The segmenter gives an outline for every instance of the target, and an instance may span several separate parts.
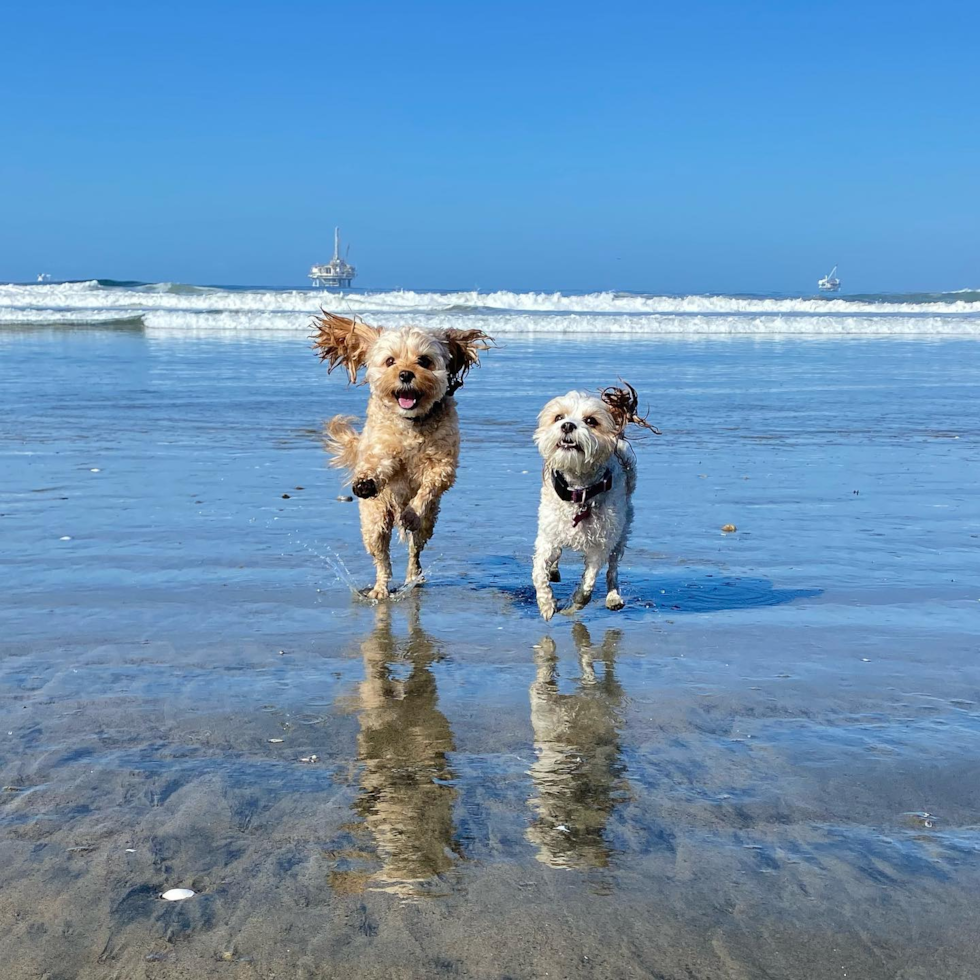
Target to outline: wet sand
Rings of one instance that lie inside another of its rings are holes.
[[[562,366],[531,342],[491,354],[460,395],[465,459],[429,552],[429,584],[378,608],[354,599],[344,579],[368,580],[355,517],[318,445],[320,419],[362,405],[363,394],[325,377],[299,343],[154,340],[138,333],[37,333],[8,337],[0,349],[0,419],[0,521],[0,786],[0,942],[4,978],[383,977],[944,978],[974,978],[980,965],[980,704],[977,463],[980,456],[980,372],[970,343],[569,344]],[[645,392],[664,437],[639,441],[638,526],[622,572],[628,608],[539,622],[527,583],[539,472],[529,437],[541,395],[622,375]],[[170,904],[156,897],[168,887],[194,888],[195,898]]]

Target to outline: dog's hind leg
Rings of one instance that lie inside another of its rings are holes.
[[[561,582],[561,574],[558,565],[562,552],[560,548],[559,550],[553,564],[548,568],[549,580],[550,582],[555,583]]]
[[[375,586],[366,593],[368,598],[377,599],[386,599],[390,596],[389,585],[392,575],[390,556],[390,546],[393,524],[393,514],[387,505],[377,500],[366,500],[361,502],[360,511],[362,538],[366,549],[373,559],[376,571]]]
[[[422,551],[432,536],[439,511],[440,502],[437,498],[426,510],[422,516],[418,530],[408,533],[408,565],[406,573],[406,582],[417,580],[424,580],[420,560]]]

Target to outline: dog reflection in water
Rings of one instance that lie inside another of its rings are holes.
[[[360,792],[355,806],[370,832],[383,867],[366,882],[367,887],[407,896],[421,893],[424,882],[449,870],[462,855],[454,838],[453,809],[457,794],[447,756],[454,748],[452,731],[445,715],[439,710],[436,680],[429,667],[442,656],[436,644],[420,626],[418,597],[400,605],[408,608],[409,624],[408,638],[399,642],[392,629],[390,605],[377,606],[375,630],[363,642],[364,679],[360,687],[358,753],[362,768]]]
[[[587,869],[607,866],[611,850],[606,840],[606,824],[614,808],[627,796],[625,765],[621,762],[620,734],[623,693],[615,675],[615,660],[621,635],[618,630],[606,631],[601,647],[594,649],[588,629],[578,622],[573,627],[573,637],[579,657],[581,675],[570,694],[559,692],[557,647],[553,639],[546,635],[535,649],[536,677],[530,688],[531,716],[537,759],[530,771],[537,796],[529,802],[535,814],[525,836],[538,847],[538,860],[552,867]],[[595,667],[601,663],[599,676]]]

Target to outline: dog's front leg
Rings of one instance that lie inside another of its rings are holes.
[[[451,487],[455,479],[455,463],[451,460],[440,460],[430,464],[423,475],[418,490],[412,499],[401,512],[401,522],[406,531],[417,532],[427,523],[431,511],[438,508],[438,502],[444,492]]]
[[[556,610],[556,604],[554,595],[551,585],[551,569],[556,567],[561,554],[561,548],[539,536],[536,542],[532,571],[532,580],[535,588],[538,607],[543,618],[547,621],[552,618]]]
[[[399,468],[400,462],[398,458],[385,455],[381,452],[375,452],[369,449],[358,456],[357,463],[353,476],[352,485],[352,491],[354,495],[362,499],[370,499],[376,497],[383,489]]]
[[[582,578],[574,593],[568,611],[575,611],[581,609],[590,602],[597,577],[603,563],[603,555],[594,553],[586,552],[585,559],[585,565]]]
[[[432,536],[439,509],[439,501],[437,498],[427,509],[421,519],[419,529],[408,533],[408,564],[406,574],[406,582],[415,581],[424,581],[420,560],[422,551]]]
[[[412,499],[402,510],[399,518],[403,528],[408,532],[409,558],[405,581],[424,580],[420,559],[423,549],[432,536],[439,510],[442,494],[451,487],[455,479],[455,459],[447,458],[430,462],[422,475],[419,487]]]
[[[625,604],[619,592],[619,586],[618,571],[619,563],[624,551],[626,540],[626,532],[622,537],[609,557],[606,579],[607,587],[606,605],[608,609],[615,611],[621,610]]]

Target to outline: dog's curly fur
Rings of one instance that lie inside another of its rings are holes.
[[[341,365],[346,369],[349,383],[356,383],[362,369],[370,389],[366,422],[360,434],[352,425],[353,417],[336,415],[326,426],[326,443],[334,465],[349,471],[353,493],[358,497],[363,541],[376,566],[376,585],[366,594],[373,599],[388,598],[391,577],[390,540],[395,525],[408,536],[409,560],[406,581],[421,578],[420,554],[433,533],[442,494],[454,484],[459,451],[458,418],[454,395],[470,369],[479,364],[479,354],[492,346],[493,340],[480,330],[426,330],[416,327],[385,329],[323,311],[314,321],[314,347],[330,371]]]
[[[622,381],[623,388],[606,388],[598,395],[573,390],[548,402],[540,413],[534,439],[545,461],[532,575],[541,616],[548,621],[558,609],[550,582],[559,580],[558,563],[564,548],[583,553],[585,562],[584,574],[568,609],[578,609],[589,603],[599,570],[607,564],[607,608],[616,611],[625,605],[618,591],[618,564],[624,552],[633,517],[632,495],[636,485],[636,458],[625,436],[625,428],[632,423],[657,431],[638,414],[638,399],[634,388]],[[561,499],[555,489],[554,477],[557,472],[569,488],[586,488],[599,485],[608,469],[612,484],[585,504]]]

